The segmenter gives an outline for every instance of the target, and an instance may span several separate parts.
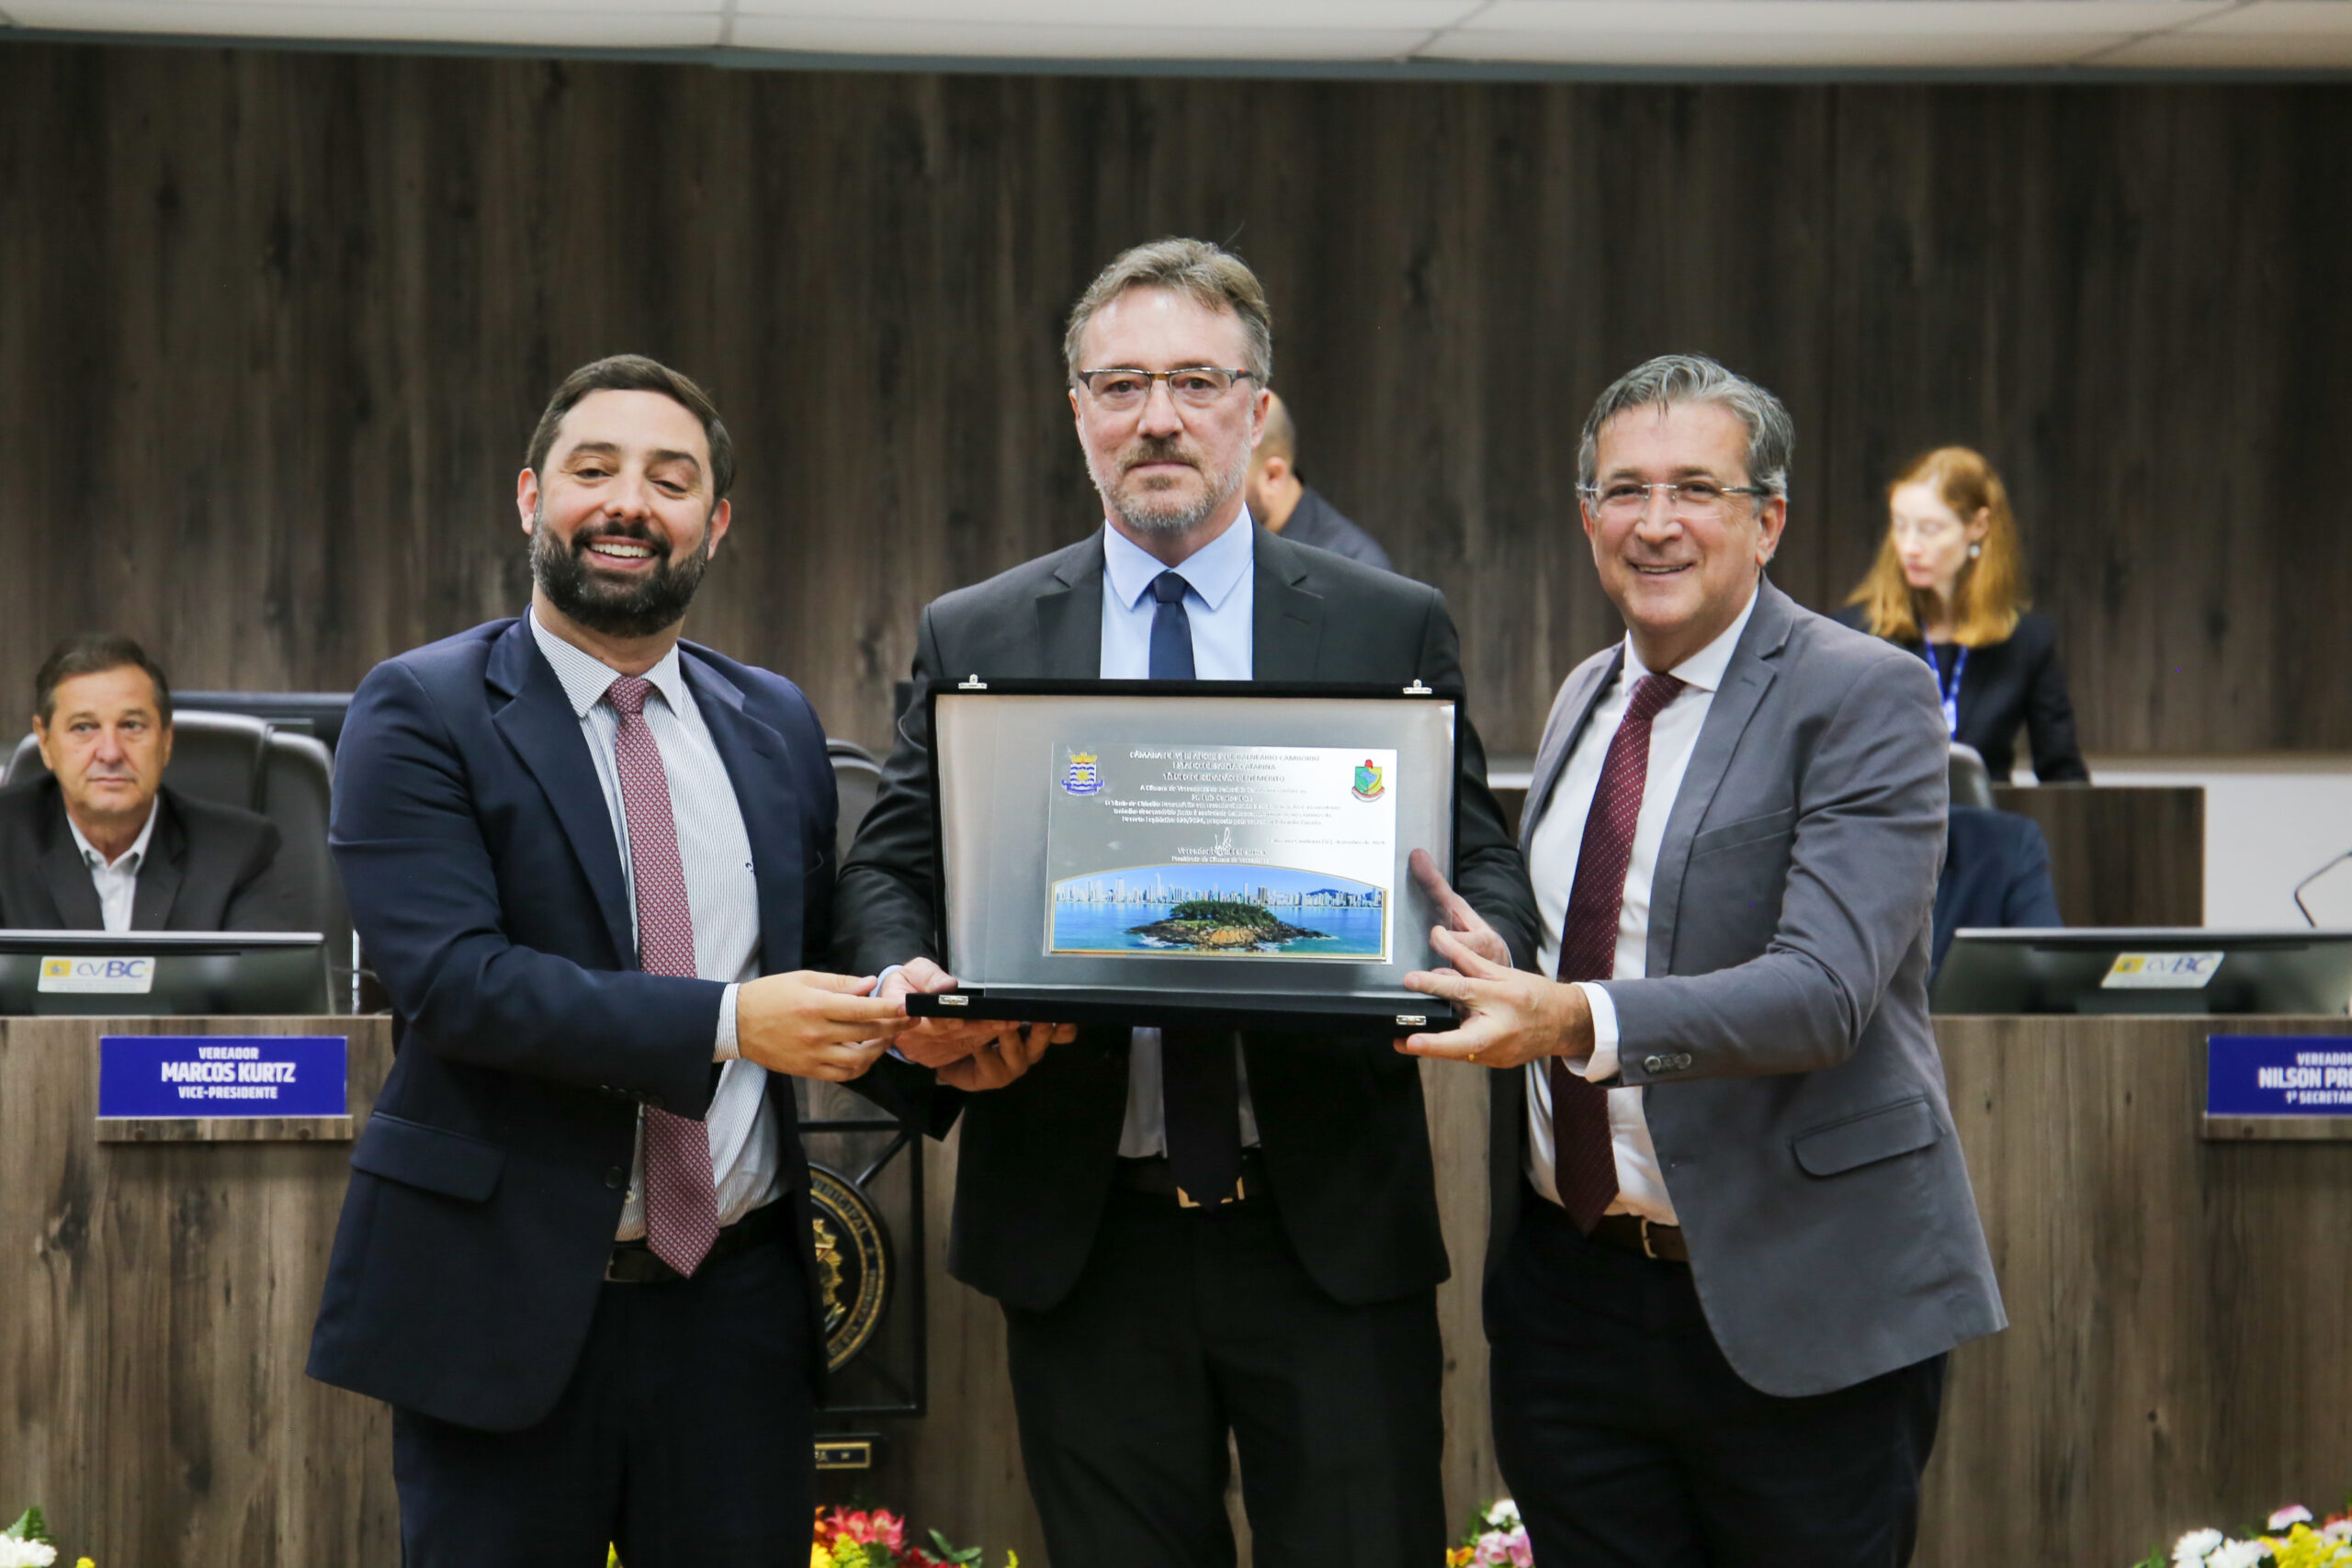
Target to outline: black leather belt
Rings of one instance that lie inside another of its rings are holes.
[[[1262,1195],[1265,1190],[1261,1151],[1254,1145],[1241,1151],[1240,1172],[1234,1191],[1213,1204],[1203,1204],[1179,1190],[1170,1163],[1165,1156],[1117,1159],[1114,1184],[1120,1189],[1167,1199],[1184,1208],[1220,1207],[1232,1202],[1248,1201]]]
[[[786,1218],[794,1207],[788,1193],[722,1229],[697,1269],[770,1240],[784,1233]],[[614,1243],[604,1279],[608,1282],[650,1283],[674,1281],[684,1277],[651,1251],[647,1241],[641,1239]]]
[[[1622,1250],[1630,1251],[1654,1259],[1689,1265],[1689,1253],[1683,1232],[1679,1226],[1663,1224],[1634,1214],[1618,1213],[1601,1215],[1589,1239]]]

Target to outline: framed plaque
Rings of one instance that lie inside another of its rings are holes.
[[[944,909],[944,960],[960,989],[909,998],[918,1015],[1133,1024],[1412,1030],[1451,1020],[1445,1004],[1402,987],[1404,975],[1440,963],[1427,944],[1436,908],[1408,873],[1409,852],[1424,849],[1451,874],[1456,817],[1455,735],[1460,698],[1422,686],[1295,686],[1269,682],[982,681],[976,677],[929,692],[937,880]]]

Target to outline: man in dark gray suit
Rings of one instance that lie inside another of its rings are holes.
[[[1279,395],[1269,392],[1264,429],[1252,454],[1246,491],[1249,513],[1265,528],[1295,543],[1309,545],[1386,571],[1394,570],[1388,554],[1370,534],[1343,514],[1299,475],[1296,467],[1296,433],[1294,419]]]
[[[69,638],[53,651],[36,677],[34,729],[47,770],[0,793],[0,927],[41,930],[285,931],[296,924],[297,894],[277,864],[280,829],[255,813],[188,796],[161,784],[172,754],[172,699],[164,671],[134,641],[117,635],[89,634]]]
[[[1237,1551],[1224,1505],[1231,1434],[1257,1561],[1420,1568],[1444,1551],[1442,1360],[1434,1291],[1448,1270],[1419,1069],[1379,1034],[1313,1027],[1242,1032],[1086,1026],[1035,1063],[982,1029],[961,1040],[935,1021],[899,1038],[899,1050],[941,1070],[932,1130],[963,1117],[948,1268],[1003,1305],[1023,1458],[1055,1563],[1231,1565]],[[1242,483],[1272,363],[1263,291],[1239,259],[1198,240],[1137,246],[1106,268],[1073,310],[1065,346],[1073,414],[1104,509],[1079,543],[944,597],[925,609],[916,644],[917,683],[1030,677],[1461,684],[1457,633],[1436,591],[1252,527]],[[839,954],[884,976],[883,996],[942,988],[925,704],[909,707],[878,796],[843,864],[835,904]],[[1457,871],[1464,894],[1523,955],[1533,951],[1533,901],[1485,775],[1478,737],[1459,729]]]
[[[1545,931],[1538,973],[1513,972],[1466,909],[1436,940],[1455,968],[1408,980],[1466,1011],[1462,1028],[1404,1042],[1404,1049],[1494,1067],[1490,1252],[1486,1299],[1498,1458],[1544,1562],[1891,1568],[1908,1560],[1948,1350],[2005,1322],[1949,1106],[1926,1003],[1930,910],[1944,840],[1948,743],[1922,662],[1798,607],[1762,576],[1784,525],[1792,427],[1776,398],[1705,358],[1669,355],[1637,367],[1604,392],[1586,423],[1578,463],[1584,523],[1602,583],[1629,633],[1569,674],[1545,728],[1521,831]]]

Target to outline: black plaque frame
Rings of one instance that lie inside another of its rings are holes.
[[[1212,991],[1138,988],[1091,996],[1066,987],[965,984],[951,991],[911,995],[906,999],[910,1016],[1151,1026],[1402,1032],[1451,1029],[1457,1020],[1450,1002],[1402,992],[1390,996],[1285,998],[1263,994],[1219,995]],[[1146,701],[1170,698],[1424,701],[1450,703],[1456,711],[1454,750],[1448,760],[1446,815],[1451,859],[1458,857],[1461,822],[1459,746],[1464,698],[1458,688],[1413,683],[1072,680],[985,678],[978,675],[932,685],[923,693],[931,791],[933,884],[943,913],[950,897],[944,851],[937,706],[941,696],[984,694],[992,695],[1126,697]],[[943,967],[954,971],[944,915],[937,937]]]

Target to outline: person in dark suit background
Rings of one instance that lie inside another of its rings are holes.
[[[1231,1564],[1237,1552],[1224,1506],[1230,1432],[1258,1560],[1421,1568],[1445,1549],[1436,1286],[1448,1273],[1419,1070],[1379,1037],[1306,1031],[1225,1032],[1087,1026],[997,1092],[936,1094],[932,1130],[963,1117],[949,1269],[1003,1305],[1024,1466],[1056,1563]],[[885,993],[953,986],[939,965],[924,686],[966,676],[1374,682],[1459,687],[1458,637],[1436,591],[1250,526],[1242,498],[1250,445],[1264,417],[1272,344],[1262,289],[1238,258],[1198,240],[1166,240],[1123,254],[1102,273],[1072,310],[1065,345],[1075,427],[1103,502],[1102,521],[1082,541],[934,602],[922,614],[913,669],[918,691],[839,886],[841,963],[885,973]],[[1459,731],[1458,878],[1470,899],[1525,953],[1535,925],[1525,877],[1485,777],[1481,743],[1466,724]],[[967,1042],[929,1022],[899,1041],[916,1062],[954,1062]]]
[[[1260,525],[1295,543],[1323,548],[1383,570],[1395,570],[1386,552],[1368,532],[1339,512],[1321,493],[1304,481],[1296,468],[1297,438],[1294,418],[1279,395],[1268,391],[1264,430],[1253,450],[1246,491],[1247,511]]]
[[[1584,525],[1602,587],[1628,628],[1563,682],[1539,748],[1521,835],[1544,921],[1540,971],[1519,973],[1472,918],[1431,939],[1453,967],[1406,979],[1466,1013],[1459,1029],[1400,1041],[1399,1048],[1492,1067],[1491,1246],[1485,1299],[1498,1458],[1543,1563],[1695,1568],[1897,1568],[1909,1559],[1949,1350],[2005,1323],[1926,1007],[1930,909],[1944,840],[1949,749],[1922,663],[1799,607],[1764,576],[1784,529],[1794,429],[1779,399],[1708,358],[1668,355],[1634,367],[1602,393],[1586,421],[1577,461]]]
[[[298,897],[277,863],[280,829],[257,813],[188,796],[162,784],[174,747],[170,686],[162,667],[128,637],[85,633],[58,644],[36,674],[33,729],[47,771],[0,792],[0,927],[48,930],[287,931],[297,925]]]
[[[1957,931],[1965,928],[2055,928],[2063,925],[2045,836],[2037,821],[2018,814],[1955,805],[1949,809],[1946,856],[1938,881],[1932,920],[1931,977],[1943,962]]]
[[[2026,728],[2036,778],[2042,783],[2088,782],[2052,621],[2028,606],[2021,545],[2005,485],[1984,456],[1969,448],[1948,446],[1925,454],[1905,467],[1889,488],[1890,526],[1877,560],[1837,619],[1914,651],[1935,669],[1951,739],[1975,748],[1996,784],[2011,779],[2017,731]]]
[[[837,806],[824,735],[807,699],[789,681],[680,640],[684,616],[730,520],[731,443],[704,390],[655,361],[624,355],[574,371],[547,405],[516,488],[535,585],[526,616],[492,622],[379,664],[356,693],[339,747],[331,837],[357,928],[393,1004],[398,1055],[360,1137],[311,1348],[310,1375],[390,1403],[404,1562],[415,1568],[600,1568],[613,1541],[632,1568],[798,1563],[807,1551],[812,1495],[812,1405],[824,1359],[805,1162],[796,1130],[793,1075],[843,1082],[867,1069],[902,1010],[871,998],[872,982],[803,970],[831,938]]]

